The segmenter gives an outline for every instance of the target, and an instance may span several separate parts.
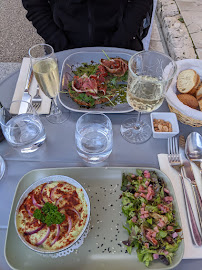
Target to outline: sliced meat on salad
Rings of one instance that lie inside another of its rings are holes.
[[[180,234],[181,230],[176,220],[175,211],[173,204],[173,198],[170,193],[162,179],[153,171],[147,171],[137,170],[136,174],[123,174],[121,191],[123,191],[122,196],[122,211],[127,218],[127,226],[123,226],[129,232],[129,239],[122,242],[127,246],[127,250],[130,254],[133,247],[135,247],[140,261],[144,262],[147,267],[154,260],[159,260],[168,266],[172,262],[174,254],[177,250],[182,239]]]

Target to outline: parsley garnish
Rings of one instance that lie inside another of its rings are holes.
[[[34,212],[33,216],[37,219],[38,219],[43,223],[47,224],[47,226],[51,226],[53,224],[61,224],[65,219],[65,215],[60,213],[58,210],[57,206],[56,206],[53,204],[48,202],[47,201],[41,209],[36,209]]]

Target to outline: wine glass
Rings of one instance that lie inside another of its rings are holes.
[[[62,113],[60,109],[59,109],[57,105],[56,98],[59,92],[59,74],[58,69],[57,60],[55,56],[53,48],[47,44],[37,44],[29,49],[29,54],[35,77],[41,89],[47,97],[48,96],[52,101],[51,110],[49,115],[47,116],[47,120],[52,123],[56,124],[58,123],[62,123],[67,120],[69,116],[69,112],[67,113]]]
[[[2,179],[5,172],[5,163],[4,159],[0,156],[0,181]]]
[[[151,112],[157,109],[162,105],[164,98],[166,92],[176,72],[177,68],[175,61],[169,56],[159,52],[153,51],[141,51],[132,56],[129,61],[128,68],[129,69],[127,91],[127,100],[130,106],[134,108],[138,113],[137,118],[130,118],[124,121],[121,126],[121,133],[124,139],[131,143],[144,143],[150,138],[152,134],[152,130],[149,124],[140,120],[141,113]]]

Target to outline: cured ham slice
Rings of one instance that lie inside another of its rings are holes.
[[[84,92],[83,88],[83,84],[84,74],[82,77],[76,76],[74,76],[74,79],[72,81],[72,86],[73,90],[74,90],[79,93],[80,93]]]
[[[101,64],[105,67],[108,72],[115,75],[119,77],[123,76],[128,69],[128,66],[126,62],[122,59],[118,58],[113,58],[115,59],[106,60],[108,59],[101,59]]]
[[[92,98],[96,99],[100,98],[100,95],[97,93],[99,92],[103,94],[101,95],[106,95],[107,86],[104,83],[105,78],[104,80],[103,74],[95,75],[91,75],[88,77],[85,73],[82,77],[76,76],[74,76],[74,78],[72,82],[72,88],[78,93],[85,93],[89,96],[92,96]]]

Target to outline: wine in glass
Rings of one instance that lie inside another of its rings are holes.
[[[58,69],[57,60],[55,56],[53,48],[47,44],[37,44],[29,49],[29,54],[35,77],[41,89],[47,97],[48,96],[52,101],[51,112],[47,117],[48,121],[52,123],[62,123],[67,120],[69,116],[69,112],[67,113],[62,113],[60,109],[59,109],[57,105],[56,98],[59,92],[59,74]]]
[[[157,109],[162,105],[164,98],[166,92],[176,72],[177,68],[175,61],[170,57],[162,53],[153,51],[142,51],[137,53],[130,58],[128,66],[129,70],[127,90],[127,100],[130,106],[134,108],[138,113],[137,118],[130,118],[124,121],[121,126],[121,133],[124,139],[131,143],[143,143],[147,141],[152,135],[152,131],[150,125],[140,119],[141,113],[146,113],[151,112]]]

